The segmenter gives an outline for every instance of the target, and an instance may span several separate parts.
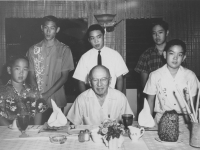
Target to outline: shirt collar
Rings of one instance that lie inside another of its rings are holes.
[[[58,44],[58,40],[56,38],[53,44],[54,45],[52,45],[48,47],[55,46]],[[45,42],[45,40],[41,40],[43,41],[38,44],[42,44],[40,45],[46,47]]]
[[[114,92],[113,93],[110,87],[108,89],[108,94],[107,92],[106,99],[108,99],[115,100],[116,98],[115,99],[116,96]],[[97,97],[93,90],[91,88],[88,90],[87,97],[93,98]]]
[[[178,75],[179,77],[179,73],[181,75],[183,73],[184,69],[182,66],[180,66],[175,77],[176,79]],[[162,67],[164,67],[165,72],[168,72],[171,76],[169,69],[167,68],[167,64],[166,64]]]
[[[161,55],[159,53],[159,52],[156,46],[155,46],[154,50],[160,57]]]
[[[101,50],[100,49],[101,52],[105,50],[106,48],[104,45]],[[98,51],[100,50],[98,50],[94,48],[92,49],[96,52],[98,52]]]

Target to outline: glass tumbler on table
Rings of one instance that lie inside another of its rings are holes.
[[[26,134],[26,128],[27,128],[29,124],[30,116],[29,114],[22,114],[24,115],[20,114],[22,115],[17,116],[17,123],[18,121],[17,125],[22,134],[18,137],[23,138],[28,137],[30,136]]]
[[[123,114],[122,117],[123,123],[125,127],[125,131],[127,135],[129,130],[128,127],[128,126],[132,125],[133,121],[133,115],[131,114]]]

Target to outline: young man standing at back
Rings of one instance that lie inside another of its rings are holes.
[[[45,99],[51,108],[51,103],[50,99],[53,99],[56,103],[58,107],[63,108],[66,106],[67,102],[64,87],[65,82],[67,81],[69,72],[74,69],[74,66],[72,54],[70,48],[64,44],[60,42],[55,38],[60,29],[58,25],[58,19],[53,16],[45,16],[42,23],[41,28],[44,35],[44,39],[41,42],[34,45],[30,48],[27,54],[30,64],[30,70],[29,74],[30,78],[30,81],[32,85],[38,88],[41,93],[41,97]],[[42,114],[38,114],[35,120],[35,124],[40,124],[44,121],[45,117],[42,120]],[[51,113],[53,109],[49,109],[49,116]]]
[[[73,76],[73,78],[77,79],[78,81],[79,88],[80,92],[84,92],[87,88],[88,82],[87,78],[90,71],[94,66],[98,65],[102,65],[106,66],[109,70],[110,71],[112,80],[111,81],[110,87],[118,89],[119,91],[123,91],[123,84],[124,86],[123,75],[124,75],[128,73],[128,69],[123,59],[120,54],[116,51],[112,49],[105,46],[104,45],[104,35],[105,31],[104,30],[100,25],[96,24],[92,25],[91,25],[87,31],[88,42],[89,41],[93,48],[88,51],[84,54],[82,56],[79,61]]]
[[[155,46],[153,47],[148,48],[140,57],[138,62],[134,70],[140,74],[141,82],[141,89],[143,90],[147,81],[148,77],[151,72],[156,70],[164,65],[165,63],[163,56],[163,52],[166,44],[166,40],[169,33],[168,26],[168,24],[164,21],[161,20],[161,21],[154,22],[152,25],[152,36],[154,43],[155,41]]]

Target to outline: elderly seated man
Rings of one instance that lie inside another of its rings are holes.
[[[67,118],[72,124],[77,125],[83,124],[84,125],[97,125],[101,124],[102,121],[109,118],[114,120],[121,121],[122,115],[123,114],[133,114],[127,99],[125,95],[121,92],[115,89],[109,87],[110,81],[111,83],[111,78],[109,70],[105,66],[99,65],[92,68],[89,74],[88,80],[91,87],[91,88],[84,92],[79,95],[76,99],[69,112],[67,116]]]

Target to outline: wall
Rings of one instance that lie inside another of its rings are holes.
[[[95,17],[94,19],[94,14],[100,14],[107,13],[116,14],[115,20],[118,21],[124,19],[115,29],[115,31],[106,35],[106,45],[119,51],[122,56],[126,61],[126,30],[125,28],[126,24],[125,19],[138,18],[162,18],[168,22],[170,26],[170,33],[168,39],[179,38],[186,42],[188,51],[187,56],[188,67],[194,71],[198,75],[200,75],[200,66],[199,68],[200,60],[200,51],[199,53],[200,45],[200,10],[199,8],[200,4],[200,0],[113,0],[75,1],[49,1],[45,0],[37,1],[25,1],[1,1],[0,4],[0,70],[6,61],[5,28],[5,18],[40,18],[46,15],[54,15],[59,18],[88,18],[88,25],[95,23],[97,23]]]

